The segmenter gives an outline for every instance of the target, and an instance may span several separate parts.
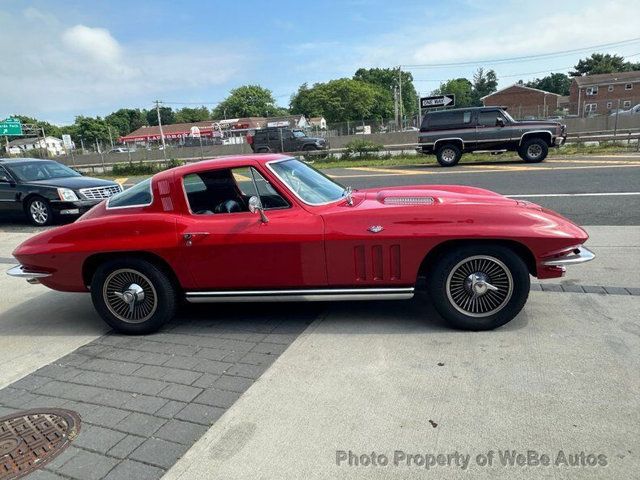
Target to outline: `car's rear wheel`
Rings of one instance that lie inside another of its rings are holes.
[[[456,328],[472,330],[491,330],[506,324],[518,314],[526,302],[530,288],[529,270],[523,260],[509,248],[497,245],[479,245],[464,247],[446,252],[434,266],[427,279],[427,287],[436,309],[449,324]]]
[[[162,270],[148,261],[134,258],[108,261],[100,265],[93,276],[91,284],[91,294],[94,306],[105,322],[118,332],[129,334],[142,334],[154,332],[159,329],[174,316],[177,304],[177,296],[176,289],[171,280]]]
[[[458,145],[451,143],[440,146],[436,152],[436,156],[438,163],[442,166],[447,167],[454,166],[458,163],[461,157],[462,153],[461,149]]]
[[[25,210],[28,217],[31,223],[37,226],[45,226],[53,224],[53,212],[48,201],[41,197],[32,197],[27,203]]]
[[[538,138],[533,138],[528,140],[525,140],[518,151],[519,156],[527,163],[538,163],[543,161],[548,154],[548,145],[545,140]]]
[[[257,149],[257,153],[267,153],[271,150],[270,149],[266,147],[262,147]]]
[[[314,151],[319,149],[314,145],[308,144],[303,146],[303,151]]]

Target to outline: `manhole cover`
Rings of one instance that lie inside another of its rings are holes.
[[[13,415],[0,418],[0,480],[8,480],[20,478],[41,467],[61,453],[78,434],[80,429],[80,418],[75,412],[59,409],[40,409],[23,411]]]

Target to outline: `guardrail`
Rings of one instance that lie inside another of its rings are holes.
[[[637,150],[640,151],[640,130],[625,130],[614,132],[607,130],[602,131],[584,132],[568,133],[566,143],[571,143],[598,142],[602,141],[609,142],[626,142],[629,146],[633,140],[637,142]],[[129,162],[124,159],[120,161],[114,161],[86,164],[78,164],[73,167],[83,171],[90,171],[94,173],[99,170],[106,171],[110,169],[116,164],[125,164],[129,163],[138,164],[160,165],[165,164],[170,160],[159,159],[147,160],[141,160]],[[342,154],[348,149],[343,147],[341,148],[332,148],[325,150],[290,152],[285,152],[294,155],[301,156],[320,157],[330,154]],[[390,144],[384,145],[380,152],[391,152],[406,151],[413,152],[416,148],[420,147],[421,143]],[[203,157],[200,156],[196,157],[176,157],[176,159],[187,163],[201,161]],[[233,154],[233,156],[244,156],[253,155],[253,153]],[[230,156],[228,155],[215,155],[218,156]]]

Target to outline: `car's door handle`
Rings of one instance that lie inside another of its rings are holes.
[[[190,233],[185,233],[182,235],[184,241],[187,246],[191,246],[195,237],[203,237],[209,235],[209,233],[207,232],[188,232]]]

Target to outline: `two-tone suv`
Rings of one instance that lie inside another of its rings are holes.
[[[303,130],[284,127],[271,127],[257,130],[256,130],[250,142],[252,150],[257,153],[280,152],[293,152],[319,150],[324,150],[328,148],[328,143],[323,137],[309,137]]]
[[[429,112],[424,115],[420,130],[418,152],[426,154],[435,154],[441,166],[453,166],[459,162],[462,153],[484,151],[493,152],[516,151],[525,162],[532,163],[542,162],[546,157],[549,148],[560,146],[566,139],[566,126],[554,121],[533,120],[525,121],[515,121],[503,107],[473,107]]]

